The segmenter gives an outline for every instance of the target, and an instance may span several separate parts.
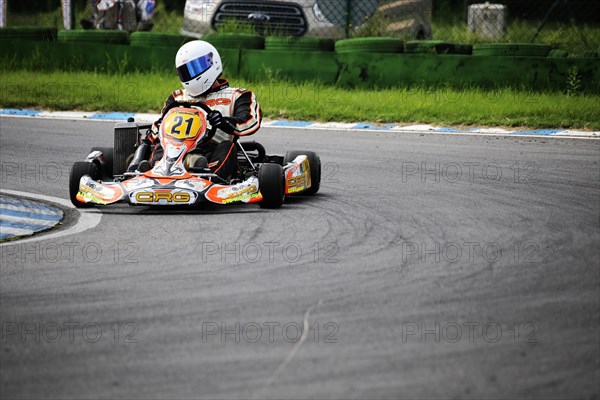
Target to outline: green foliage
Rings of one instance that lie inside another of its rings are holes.
[[[378,37],[389,36],[388,29],[390,21],[386,16],[381,13],[375,13],[370,17],[365,15],[365,23],[360,26],[350,30],[350,38],[369,37]]]
[[[225,23],[219,28],[218,33],[233,33],[254,34],[255,32],[254,27],[247,23],[242,22],[232,18],[225,21]]]
[[[581,76],[577,67],[573,65],[568,72],[566,86],[567,86],[566,91],[567,96],[575,96],[581,94],[582,90],[582,81]]]

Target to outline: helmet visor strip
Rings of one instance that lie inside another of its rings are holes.
[[[213,63],[213,54],[212,52],[208,54],[190,61],[177,68],[177,71],[181,81],[183,82],[187,82],[198,77],[212,67]]]

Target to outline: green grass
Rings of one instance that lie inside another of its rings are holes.
[[[537,93],[525,90],[503,89],[492,91],[477,89],[428,88],[420,87],[373,90],[350,90],[312,83],[298,84],[278,81],[268,82],[250,82],[235,80],[232,85],[251,88],[255,91],[262,106],[265,117],[304,120],[411,124],[415,123],[446,124],[461,126],[495,126],[541,128],[571,128],[600,130],[600,95],[581,94],[571,90],[569,94],[555,93]],[[60,110],[158,112],[168,94],[181,86],[176,76],[162,73],[132,73],[123,75],[79,72],[3,71],[0,87],[0,108],[35,108]]]

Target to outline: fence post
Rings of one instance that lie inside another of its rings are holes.
[[[74,21],[75,17],[74,10],[74,5],[72,0],[62,0],[63,23],[63,25],[66,30],[70,30],[74,28]]]
[[[348,38],[350,37],[351,16],[351,10],[352,0],[346,0],[346,18],[345,33],[345,37]]]
[[[6,20],[7,4],[7,0],[0,0],[0,27],[5,27],[6,25]]]

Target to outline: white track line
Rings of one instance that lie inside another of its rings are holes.
[[[80,210],[80,216],[77,222],[72,226],[65,230],[39,236],[38,235],[28,238],[0,243],[0,247],[8,245],[20,244],[25,243],[43,240],[48,240],[80,233],[96,227],[101,221],[102,214],[96,210]],[[71,209],[75,208],[69,201],[61,198],[13,190],[0,189],[0,193],[10,195],[19,196],[41,201],[46,201],[58,204]]]

